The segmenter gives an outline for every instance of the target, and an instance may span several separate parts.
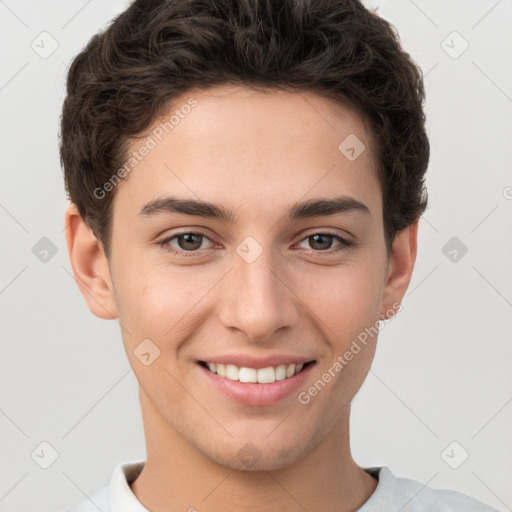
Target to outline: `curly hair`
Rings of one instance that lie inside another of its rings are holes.
[[[426,208],[428,195],[423,179],[429,162],[430,147],[425,128],[423,76],[420,69],[402,48],[395,27],[356,0],[136,0],[105,29],[96,34],[73,60],[67,78],[67,92],[61,116],[60,154],[67,194],[102,245],[108,258],[115,190],[100,194],[95,192],[111,182],[115,170],[123,167],[130,141],[139,137],[164,113],[173,99],[194,88],[228,85],[300,92],[311,91],[356,110],[370,130],[382,194],[384,231],[388,256],[397,233],[419,219]]]

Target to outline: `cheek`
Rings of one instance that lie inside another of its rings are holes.
[[[179,329],[185,327],[188,317],[192,318],[201,308],[202,301],[208,302],[208,294],[212,287],[212,277],[208,278],[207,273],[198,272],[196,267],[186,267],[179,269],[172,269],[168,266],[150,265],[144,266],[139,262],[133,262],[128,265],[124,265],[124,272],[120,273],[118,277],[120,284],[116,299],[120,321],[132,337],[153,337],[161,342],[170,337],[174,337]],[[138,272],[132,272],[130,268],[137,268]]]
[[[222,277],[225,272],[207,265],[184,266],[179,268],[148,262],[123,259],[116,275],[116,301],[121,325],[126,328],[125,335],[133,337],[133,344],[146,337],[163,341],[179,337],[180,331],[186,336],[186,330],[192,320],[197,324],[216,312],[222,297]],[[358,258],[358,260],[348,260],[337,266],[308,265],[303,268],[288,269],[283,276],[289,288],[288,297],[304,313],[303,317],[312,316],[311,321],[316,322],[333,346],[338,345],[340,350],[366,327],[374,323],[380,312],[382,293],[382,265],[371,259]]]
[[[318,318],[322,320],[326,327],[326,336],[333,341],[333,344],[343,346],[346,342],[356,336],[369,325],[374,323],[380,312],[382,296],[381,275],[382,270],[376,265],[358,263],[330,269],[322,272],[308,273],[303,285],[302,292],[304,302]]]

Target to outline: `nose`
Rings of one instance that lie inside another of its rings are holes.
[[[220,308],[220,320],[226,328],[240,330],[251,341],[265,342],[276,338],[275,332],[280,329],[291,328],[296,325],[300,317],[300,306],[301,302],[288,281],[284,266],[275,264],[271,249],[266,249],[251,263],[235,253],[234,260],[234,267],[225,280],[223,297]]]

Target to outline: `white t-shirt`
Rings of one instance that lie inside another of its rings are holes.
[[[430,488],[417,481],[406,478],[396,478],[387,466],[380,467],[364,468],[368,473],[378,478],[378,484],[374,492],[358,512],[498,512],[497,510],[461,493],[450,490],[439,490]],[[138,500],[128,485],[135,480],[142,470],[146,461],[132,461],[123,463],[116,467],[112,475],[109,485],[97,490],[90,497],[64,512],[150,512]]]

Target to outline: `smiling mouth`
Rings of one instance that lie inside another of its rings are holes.
[[[222,377],[234,381],[238,381],[244,383],[258,383],[267,384],[282,380],[288,379],[303,371],[309,366],[315,363],[315,361],[310,361],[305,363],[295,364],[293,363],[267,367],[258,369],[230,364],[213,363],[204,361],[198,361],[198,364],[209,370],[209,371]]]

